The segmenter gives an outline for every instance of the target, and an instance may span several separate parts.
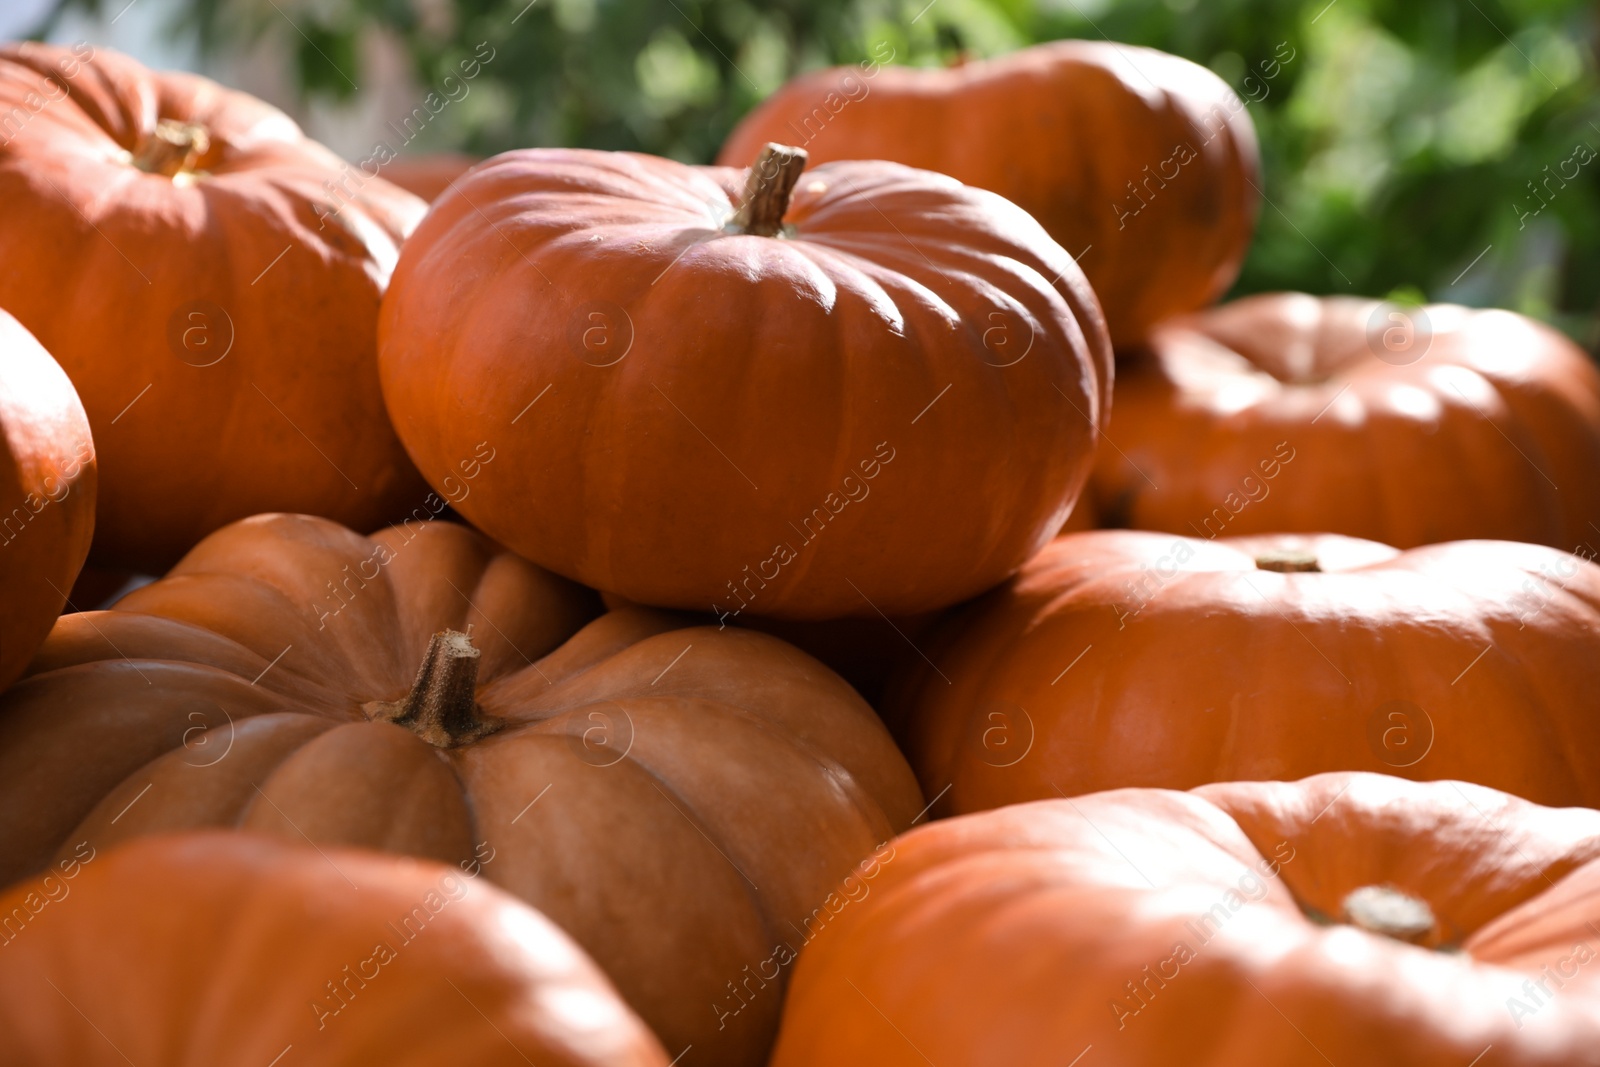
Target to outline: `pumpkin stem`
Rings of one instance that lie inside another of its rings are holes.
[[[481,714],[474,700],[480,654],[468,635],[451,629],[434,634],[411,691],[406,698],[392,703],[376,702],[365,707],[370,716],[404,726],[438,748],[451,748],[477,740],[500,729],[503,724]]]
[[[1277,549],[1263,552],[1254,558],[1257,569],[1286,573],[1307,572],[1321,572],[1319,560],[1315,554],[1305,550],[1295,549]]]
[[[1342,905],[1346,921],[1362,929],[1409,943],[1419,943],[1435,930],[1436,921],[1433,912],[1426,902],[1389,885],[1359,887],[1345,897]]]
[[[749,170],[742,203],[734,218],[735,226],[745,234],[772,237],[780,232],[793,188],[805,166],[808,156],[804,149],[769,142]]]
[[[133,164],[143,172],[173,177],[181,173],[192,172],[196,163],[210,147],[209,133],[203,126],[171,119],[162,119],[133,158]]]

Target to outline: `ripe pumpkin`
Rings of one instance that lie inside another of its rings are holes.
[[[1454,781],[1415,783],[1381,775],[1337,772],[1293,782],[1237,782],[1181,791],[1126,789],[1026,804],[930,824],[895,840],[876,880],[801,953],[772,1067],[1046,1065],[1114,1063],[1124,1067],[1216,1066],[1245,1063],[1292,1067],[1380,1063],[1394,1067],[1543,1067],[1594,1062],[1600,1025],[1600,812],[1545,808],[1493,790]]]
[[[1600,542],[1594,523],[1600,522],[1600,373],[1582,350],[1555,330],[1513,313],[1437,305],[1411,310],[1371,300],[1280,293],[1254,296],[1160,327],[1146,349],[1119,360],[1116,420],[1098,457],[1091,494],[1107,525],[1213,536],[1286,531],[1343,533],[1404,547],[1470,538],[1536,541],[1567,549]]]
[[[387,181],[427,201],[434,200],[447,190],[451,184],[479,161],[476,157],[453,153],[436,153],[412,156],[401,156],[382,167],[381,174]]]
[[[179,1062],[234,1067],[283,1061],[306,1065],[470,1063],[496,1067],[666,1067],[663,1050],[590,960],[549,920],[502,892],[453,868],[351,850],[315,851],[257,835],[204,832],[150,837],[109,852],[86,840],[42,878],[17,884],[0,901],[0,1024],[12,1062],[102,1067]]]
[[[1016,802],[1130,786],[1188,788],[1215,781],[1294,778],[1330,770],[1374,770],[1420,779],[1460,778],[1551,804],[1600,806],[1600,718],[1594,714],[1594,694],[1600,691],[1600,566],[1543,546],[1506,542],[1457,542],[1401,552],[1381,544],[1330,535],[1199,540],[1139,531],[1095,531],[1061,536],[1002,588],[958,613],[928,652],[895,701],[908,755],[929,798],[942,795],[943,812],[963,813]]]
[[[26,43],[0,46],[0,113],[15,122],[0,150],[0,263],[0,300],[57,359],[77,387],[93,428],[103,469],[94,555],[100,565],[160,573],[210,530],[261,510],[318,512],[369,530],[402,514],[427,493],[386,421],[375,363],[377,308],[402,239],[426,209],[421,200],[346,165],[303,134],[286,115],[251,97],[189,74],[152,72],[127,58],[83,43],[73,49]]]
[[[238,522],[206,538],[166,578],[128,594],[111,610],[64,616],[22,680],[0,701],[0,810],[0,882],[41,869],[83,839],[101,847],[155,831],[230,825],[317,844],[376,848],[468,866],[548,914],[585,948],[675,1055],[692,1043],[697,1063],[759,1063],[775,1030],[785,974],[770,974],[733,1019],[713,1009],[754,973],[790,922],[800,923],[862,856],[909,824],[922,806],[913,776],[877,717],[844,682],[796,649],[763,634],[698,625],[640,608],[601,613],[595,595],[501,550],[467,527],[438,521],[391,528],[366,539],[321,518],[273,515]]]
[[[46,351],[12,316],[0,309],[0,601],[5,605],[0,627],[0,690],[14,682],[53,626],[84,563],[94,531],[97,468],[88,419],[70,381]]]
[[[1079,261],[1103,306],[1112,338],[1119,346],[1136,342],[1159,320],[1203,307],[1222,296],[1237,275],[1253,233],[1259,199],[1259,156],[1253,125],[1241,99],[1220,79],[1195,63],[1155,50],[1108,42],[1072,40],[1041,44],[1000,58],[939,70],[882,67],[878,61],[806,74],[782,88],[736,126],[717,159],[722,165],[749,165],[769,139],[802,145],[817,163],[849,159],[887,159],[942,173],[1003,195],[1034,215]]]
[[[1073,502],[1110,397],[1110,352],[1097,302],[1071,258],[1016,206],[945,177],[886,163],[854,162],[818,167],[796,182],[805,154],[772,145],[741,196],[729,199],[737,175],[636,154],[544,149],[509,152],[479,165],[437,203],[405,247],[383,310],[379,349],[384,391],[395,426],[424,475],[437,484],[488,433],[505,456],[456,507],[479,528],[543,567],[640,603],[715,612],[726,622],[742,614],[808,619],[916,614],[974,595],[1010,574],[1056,530]]]

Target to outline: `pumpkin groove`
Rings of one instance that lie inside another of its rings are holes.
[[[404,248],[380,318],[379,362],[386,402],[399,435],[422,472],[439,485],[485,426],[512,428],[495,445],[506,457],[484,471],[458,509],[467,520],[522,556],[571,579],[641,604],[725,615],[750,614],[797,620],[920,614],[977,594],[1012,571],[1058,529],[1078,494],[1111,394],[1111,349],[1097,301],[1073,259],[1016,205],[945,176],[882,162],[837,162],[796,174],[805,153],[771,144],[748,173],[625,153],[540,148],[508,152],[476,166],[438,200]]]
[[[1259,207],[1259,155],[1253,124],[1242,100],[1216,75],[1193,62],[1152,49],[1102,41],[1064,40],[1028,47],[1008,55],[938,70],[887,66],[870,72],[870,92],[858,92],[865,84],[857,66],[832,68],[798,76],[756,107],[730,134],[717,159],[723,165],[750,166],[768,141],[799,137],[814,166],[845,160],[884,159],[950,175],[967,184],[994,191],[1031,213],[1081,264],[1105,311],[1111,338],[1119,346],[1138,343],[1158,321],[1204,307],[1225,293],[1244,261]],[[830,95],[850,100],[817,129],[808,120]]]
[[[422,201],[378,178],[351,185],[348,165],[305,135],[287,115],[259,100],[187,73],[151,71],[126,56],[84,44],[71,49],[29,42],[0,45],[0,114],[31,111],[29,101],[49,102],[0,145],[0,301],[53,354],[77,389],[95,434],[101,473],[93,554],[96,566],[160,574],[210,531],[260,511],[289,510],[322,514],[368,530],[395,519],[427,491],[386,418],[376,364],[376,316],[401,243],[427,209]]]
[[[1476,1059],[1514,1067],[1563,1067],[1595,1063],[1600,1033],[1600,811],[1542,807],[1494,790],[1459,781],[1414,782],[1366,773],[1328,773],[1296,781],[1234,781],[1182,792],[1137,787],[1014,805],[928,824],[902,836],[870,895],[846,910],[799,957],[773,1067],[832,1067],[836,1064],[1057,1067],[1079,1056],[1127,1067],[1221,1067],[1242,1063],[1294,1067],[1381,1063],[1389,1067],[1464,1067]]]
[[[1585,351],[1552,328],[1508,311],[1441,305],[1407,309],[1374,300],[1270,292],[1162,323],[1141,348],[1119,352],[1116,415],[1106,432],[1118,447],[1099,450],[1089,492],[1108,525],[1209,537],[1293,532],[1345,534],[1406,548],[1467,539],[1521,540],[1594,553],[1600,521],[1600,372]]]
[[[1600,804],[1600,721],[1590,712],[1600,685],[1600,566],[1545,546],[1493,541],[1456,542],[1405,550],[1336,535],[1274,535],[1206,541],[1144,531],[1104,530],[1062,535],[996,591],[954,611],[924,646],[929,662],[912,660],[885,706],[928,797],[943,793],[935,811],[957,814],[1026,801],[1131,786],[1191,788],[1219,781],[1293,778],[1328,771],[1376,771],[1417,779],[1460,778],[1554,805]]]
[[[511,555],[462,525],[435,521],[362,538],[324,519],[266,515],[218,530],[163,579],[129,594],[111,610],[64,617],[22,681],[0,699],[0,807],[26,813],[0,827],[0,879],[36,871],[67,845],[87,838],[100,847],[152,832],[226,825],[320,845],[370,847],[459,865],[488,850],[483,875],[549,914],[583,946],[666,1043],[715,1065],[759,1062],[775,1032],[780,996],[764,997],[722,1030],[710,1008],[746,964],[764,958],[853,865],[922,809],[913,777],[879,721],[847,684],[801,652],[763,634],[691,624],[662,612],[633,608],[603,613],[595,595]],[[328,581],[369,557],[382,567],[335,616],[317,612]]]

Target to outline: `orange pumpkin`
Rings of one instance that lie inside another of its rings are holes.
[[[0,899],[0,1023],[11,1062],[99,1067],[185,1062],[227,1067],[260,1067],[278,1061],[306,1065],[471,1063],[488,1067],[665,1067],[668,1057],[585,954],[548,920],[511,897],[453,868],[348,850],[315,851],[255,835],[210,832],[151,837],[108,853],[86,839],[41,878],[17,884]]]
[[[757,974],[790,922],[799,924],[863,855],[909,823],[923,806],[912,775],[878,718],[842,680],[796,649],[764,634],[705,626],[639,608],[602,613],[593,593],[547,573],[452,522],[413,523],[364,538],[323,519],[278,515],[245,520],[212,534],[163,579],[125,595],[112,610],[64,616],[19,684],[0,701],[0,847],[0,882],[41,869],[83,839],[101,847],[154,831],[230,825],[317,844],[373,847],[468,866],[548,914],[590,953],[674,1054],[693,1043],[697,1063],[758,1063],[774,1035],[785,973]]]
[[[769,139],[802,145],[816,163],[850,159],[886,159],[940,172],[1003,195],[1034,215],[1079,261],[1103,306],[1114,343],[1135,343],[1159,320],[1203,307],[1222,296],[1237,275],[1253,233],[1259,198],[1259,159],[1254,129],[1243,102],[1225,83],[1201,66],[1156,50],[1100,41],[1058,41],[940,71],[883,66],[876,61],[803,75],[778,91],[735,128],[718,158],[721,164],[748,166]]]
[[[0,595],[5,607],[0,625],[0,690],[15,681],[56,620],[84,563],[94,531],[97,469],[94,446],[84,409],[67,377],[40,344],[11,316],[0,309]]]
[[[397,429],[424,475],[439,485],[485,435],[505,454],[456,507],[473,523],[527,558],[564,575],[641,603],[716,612],[725,622],[742,614],[803,618],[918,614],[981,592],[1013,571],[1058,528],[1076,496],[1110,392],[1110,352],[1096,300],[1070,257],[1016,206],[951,179],[886,163],[840,163],[810,170],[790,192],[805,154],[773,145],[740,197],[728,197],[736,175],[640,155],[573,150],[518,150],[480,164],[436,204],[403,251],[379,329],[383,389]]]
[[[402,239],[426,209],[420,200],[341,162],[270,105],[189,74],[153,72],[122,56],[84,44],[71,49],[27,43],[0,47],[0,114],[12,116],[0,149],[0,300],[54,355],[77,387],[94,431],[102,468],[94,557],[106,566],[159,572],[211,530],[261,510],[287,509],[325,514],[368,530],[403,514],[427,493],[385,418],[375,362],[377,308]]]
[[[1291,782],[1233,782],[1183,792],[1134,788],[1027,804],[931,824],[897,839],[877,874],[800,955],[772,1067],[927,1067],[1085,1065],[1221,1067],[1241,1063],[1294,1067],[1381,1063],[1393,1067],[1551,1067],[1594,1062],[1600,1029],[1600,812],[1541,807],[1490,789],[1452,781],[1419,784],[1381,775],[1338,773]]]
[[[1468,538],[1528,540],[1566,548],[1600,544],[1594,523],[1600,522],[1600,373],[1582,350],[1555,330],[1515,314],[1442,305],[1408,309],[1371,300],[1278,293],[1250,297],[1158,328],[1147,349],[1119,361],[1116,419],[1098,456],[1091,492],[1105,524],[1209,536],[1281,531],[1338,532],[1405,547]]]
[[[1400,552],[1388,546],[1331,535],[1199,540],[1147,532],[1095,531],[1061,536],[1006,585],[956,615],[895,701],[908,755],[928,796],[953,813],[1127,786],[1182,788],[1235,779],[1282,779],[1335,770],[1377,770],[1419,779],[1460,778],[1551,804],[1600,806],[1600,718],[1594,714],[1594,694],[1600,691],[1600,566],[1542,546],[1505,542],[1458,542]]]

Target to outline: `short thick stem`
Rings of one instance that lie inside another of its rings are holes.
[[[371,716],[406,727],[437,748],[452,748],[476,740],[498,730],[502,724],[481,714],[475,700],[478,665],[481,654],[467,634],[448,630],[434,634],[412,689],[406,698],[396,702],[369,704],[366,709]]]
[[[734,224],[742,233],[771,237],[780,233],[793,189],[806,164],[807,154],[804,149],[769,142],[749,170],[741,206],[734,219]]]
[[[1426,939],[1436,928],[1435,916],[1427,903],[1392,886],[1372,885],[1358,888],[1346,896],[1342,904],[1345,921],[1364,930],[1409,943],[1417,943]]]
[[[1284,573],[1321,572],[1320,562],[1314,553],[1300,549],[1278,549],[1265,551],[1255,557],[1255,564],[1258,569]]]
[[[193,171],[197,163],[210,147],[209,132],[202,126],[170,119],[160,121],[133,158],[134,165],[144,172],[172,177]]]

